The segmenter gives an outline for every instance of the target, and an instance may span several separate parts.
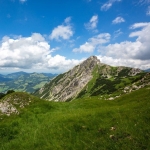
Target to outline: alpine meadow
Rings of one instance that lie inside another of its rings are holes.
[[[150,0],[41,0],[0,0],[0,150],[150,150]]]

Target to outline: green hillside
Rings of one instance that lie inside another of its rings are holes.
[[[131,150],[145,150],[150,148],[150,86],[146,86],[146,87],[128,94],[122,96],[112,101],[102,99],[100,96],[86,98],[82,98],[74,100],[70,102],[56,102],[58,103],[41,100],[35,97],[31,97],[30,101],[31,101],[30,105],[26,105],[23,109],[19,109],[19,115],[13,115],[8,117],[1,114],[0,127],[0,149],[3,150],[72,150],[118,150],[122,149]],[[7,99],[13,95],[18,93],[11,93],[13,94],[7,95]],[[26,97],[24,93],[20,93],[20,97]],[[26,96],[29,98],[29,95]],[[1,101],[5,99],[3,98]]]
[[[100,66],[96,66],[94,69],[92,73],[93,77],[88,83],[81,91],[78,95],[77,98],[93,96],[104,96],[109,97],[107,96],[111,94],[114,95],[119,95],[124,93],[123,90],[125,87],[129,87],[133,90],[132,86],[134,85],[138,86],[139,81],[143,78],[144,78],[143,80],[147,79],[148,83],[147,81],[148,84],[150,79],[150,74],[143,72],[137,74],[133,76],[134,75],[129,75],[131,68],[124,68],[120,71],[117,70],[120,70],[116,67],[109,66],[107,65],[103,65],[102,67]],[[141,86],[142,82],[140,82],[140,84]]]
[[[6,75],[3,75],[3,77],[0,81],[0,93],[5,92],[11,89],[15,90],[16,91],[25,91],[31,93],[40,88],[43,86],[44,86],[45,83],[49,82],[52,78],[56,76],[57,75],[42,73],[31,73],[21,72],[18,72],[10,74]]]

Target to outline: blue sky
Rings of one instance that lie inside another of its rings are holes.
[[[0,73],[21,71],[34,72],[44,72],[61,73],[66,71],[76,65],[80,63],[91,55],[96,55],[102,63],[104,63],[115,66],[126,66],[144,69],[150,68],[150,0],[41,0],[0,0]]]

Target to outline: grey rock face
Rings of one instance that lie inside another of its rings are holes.
[[[8,115],[8,116],[13,113],[16,114],[18,113],[17,109],[11,104],[6,101],[2,102],[0,104],[0,111],[4,114]]]
[[[132,68],[129,73],[130,76],[134,76],[139,73],[141,72],[141,70],[137,68]]]
[[[0,114],[4,114],[8,116],[10,116],[12,114],[19,114],[19,110],[23,108],[33,101],[30,95],[25,93],[13,92],[15,93],[13,93],[2,98],[0,102]]]
[[[63,74],[63,77],[59,80],[56,82],[50,82],[48,87],[44,87],[39,90],[39,94],[41,98],[46,98],[47,100],[64,101],[65,101],[71,98],[74,98],[92,78],[92,72],[95,66],[100,64],[100,60],[95,57],[96,56],[92,56],[80,64],[76,66],[72,69],[67,72],[68,73]],[[58,80],[56,79],[60,77],[58,76],[53,80]],[[44,92],[47,91],[46,93]]]

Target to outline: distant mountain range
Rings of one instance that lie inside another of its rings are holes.
[[[8,78],[3,75],[0,74],[0,82],[12,81],[11,80],[13,79]]]
[[[35,95],[48,100],[61,101],[68,101],[77,98],[85,97],[98,96],[105,96],[111,99],[110,95],[112,94],[118,96],[121,94],[133,91],[134,90],[138,89],[145,86],[150,83],[150,74],[136,68],[132,68],[120,66],[118,67],[113,67],[109,65],[101,63],[99,59],[98,60],[96,56],[92,56],[80,64],[76,66],[67,72],[63,74],[61,74],[56,77],[48,83],[44,85],[41,89],[37,90],[34,94]],[[114,98],[113,96],[112,99]]]
[[[58,74],[44,73],[28,73],[21,71],[22,72],[17,72],[5,75],[0,74],[0,90],[1,94],[3,92],[9,91],[8,90],[12,89],[16,91],[22,91],[31,92],[29,93],[33,92],[39,88],[41,88],[44,84],[48,82]]]
[[[143,70],[146,72],[150,72],[150,67],[149,69]]]

